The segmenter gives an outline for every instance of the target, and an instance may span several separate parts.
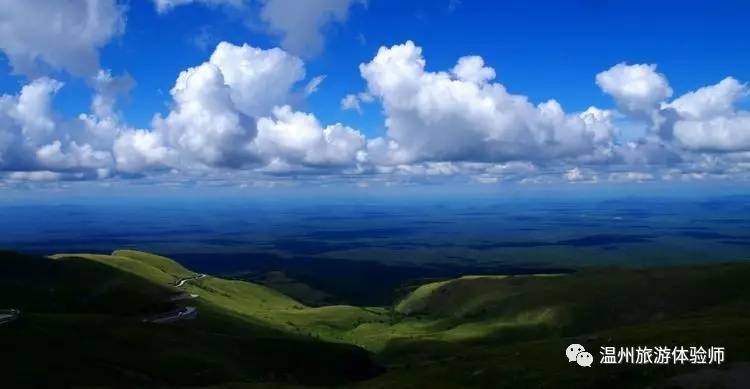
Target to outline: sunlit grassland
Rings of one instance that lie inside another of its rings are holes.
[[[608,268],[583,270],[573,274],[559,275],[468,276],[421,285],[392,307],[360,307],[343,305],[319,307],[309,307],[269,288],[251,283],[210,277],[188,282],[183,290],[200,296],[195,303],[207,307],[214,306],[259,324],[287,333],[305,335],[331,341],[353,343],[378,352],[390,344],[413,340],[459,341],[495,337],[505,337],[504,333],[533,338],[542,334],[573,335],[610,327],[659,320],[718,305],[745,302],[743,296],[750,295],[750,287],[741,276],[750,276],[749,266],[742,264],[671,268],[637,269]],[[165,258],[144,253],[128,252],[126,258],[117,252],[112,256],[77,255],[135,273],[156,282],[171,286],[175,280],[195,274]],[[714,286],[696,289],[695,285]]]
[[[126,305],[132,303],[120,294],[105,293],[110,285],[132,286],[125,289],[129,294],[141,289],[141,300],[161,299],[172,294],[185,292],[199,296],[185,303],[199,308],[198,320],[154,329],[163,333],[177,353],[203,351],[203,357],[180,357],[174,366],[153,370],[148,374],[172,376],[187,365],[208,363],[215,370],[201,383],[246,382],[254,373],[260,381],[288,382],[269,375],[269,371],[291,368],[279,361],[301,344],[317,352],[331,353],[330,364],[354,351],[329,345],[358,346],[371,351],[388,370],[384,375],[360,384],[369,387],[405,386],[438,381],[446,387],[478,386],[493,387],[563,386],[598,387],[620,381],[633,388],[689,370],[690,366],[665,369],[620,369],[587,373],[568,364],[561,354],[567,344],[575,342],[597,351],[600,345],[679,344],[725,345],[735,361],[750,360],[750,263],[643,268],[584,268],[569,274],[469,276],[420,284],[391,306],[369,307],[342,305],[310,307],[271,288],[248,282],[209,277],[188,281],[179,289],[175,282],[197,275],[168,258],[132,251],[118,251],[110,255],[79,254],[54,256],[53,264],[105,267],[110,280],[92,289],[103,293],[103,301]],[[256,371],[243,372],[240,365],[229,364],[231,372],[218,367],[226,358],[260,358],[256,352],[268,353],[272,344],[278,345],[276,362]],[[146,330],[132,316],[117,320],[105,315],[97,321],[113,323],[140,338]],[[74,324],[81,316],[31,315],[40,330],[46,325]],[[180,333],[232,351],[224,354],[209,346],[196,348],[178,341]],[[257,343],[254,350],[226,346],[233,341]],[[74,288],[76,293],[91,293],[91,288]],[[298,377],[312,377],[307,370],[296,373]],[[99,345],[95,343],[88,352],[94,353]],[[132,369],[146,369],[137,363]],[[312,382],[323,382],[313,375]],[[122,309],[123,315],[134,310]]]

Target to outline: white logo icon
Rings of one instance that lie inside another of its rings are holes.
[[[576,360],[579,365],[583,367],[591,367],[591,366],[593,362],[593,357],[591,353],[584,351],[579,353],[576,357]]]
[[[572,344],[567,347],[567,348],[565,352],[569,362],[575,362],[578,354],[585,351],[585,349],[582,345],[578,344]]]
[[[566,348],[565,353],[568,359],[568,362],[577,362],[579,366],[586,367],[591,367],[593,362],[593,358],[592,354],[587,352],[583,346],[579,344],[571,344]]]

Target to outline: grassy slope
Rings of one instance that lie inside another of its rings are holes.
[[[693,366],[636,366],[604,367],[597,364],[599,347],[605,345],[621,346],[642,345],[720,345],[728,347],[728,362],[747,361],[750,357],[750,318],[724,317],[699,317],[614,328],[576,337],[543,337],[535,340],[515,341],[488,339],[482,342],[460,343],[432,343],[411,344],[409,352],[402,350],[389,352],[385,359],[389,361],[386,374],[360,384],[363,388],[425,387],[425,383],[433,383],[428,387],[445,388],[474,387],[505,388],[665,388],[670,377],[697,369]],[[584,369],[574,364],[568,363],[562,351],[571,343],[583,344],[595,357],[595,365],[590,369]]]
[[[580,343],[593,352],[597,362],[599,346],[674,345],[714,345],[727,347],[730,362],[750,360],[750,283],[750,264],[733,264],[640,270],[634,269],[594,269],[557,277],[517,276],[502,278],[470,277],[422,286],[395,306],[396,310],[410,314],[390,329],[393,333],[380,355],[388,362],[390,372],[362,385],[369,387],[386,387],[429,382],[440,383],[439,387],[641,387],[666,380],[670,376],[695,368],[691,366],[669,368],[657,367],[613,368],[596,366],[592,369],[581,369],[564,361],[562,352],[569,343]]]
[[[128,273],[134,274],[161,285],[171,285],[182,279],[198,275],[186,269],[173,260],[163,257],[151,254],[134,251],[124,250],[120,250],[108,255],[84,254],[60,254],[49,257],[56,260],[77,259],[87,259],[123,270]]]
[[[668,339],[681,339],[685,345],[703,339],[706,344],[727,344],[737,357],[746,355],[744,330],[749,322],[750,265],[746,264],[719,265],[640,269],[593,269],[565,275],[493,276],[470,276],[423,285],[397,303],[393,309],[338,306],[311,308],[264,287],[242,282],[209,278],[193,282],[186,289],[202,296],[201,300],[226,309],[263,327],[361,346],[379,353],[383,362],[391,366],[391,372],[365,385],[393,384],[416,377],[417,382],[440,382],[471,386],[500,380],[500,386],[531,385],[547,380],[568,379],[574,382],[589,380],[593,386],[609,382],[610,376],[584,375],[558,359],[561,350],[573,339],[584,344],[590,338],[590,347],[597,351],[602,339],[613,338],[612,342],[619,344],[642,344],[649,340],[658,343]],[[645,381],[670,375],[672,371],[663,369],[650,372],[642,377],[625,369],[615,378],[636,386]],[[409,366],[425,365],[417,375]],[[513,371],[518,380],[507,380],[508,371]],[[528,350],[520,358],[515,356],[520,350]],[[432,379],[429,374],[438,374],[439,381]]]
[[[328,343],[280,330],[240,312],[248,307],[271,310],[296,305],[294,301],[269,289],[254,285],[207,278],[200,281],[206,285],[201,299],[179,302],[200,307],[198,319],[171,325],[154,325],[140,322],[142,315],[171,309],[170,296],[184,291],[173,286],[176,280],[194,275],[172,261],[144,253],[118,252],[113,256],[93,255],[62,255],[49,259],[28,257],[5,253],[0,256],[0,305],[22,309],[23,315],[19,320],[0,329],[3,371],[14,374],[4,374],[3,382],[13,387],[49,385],[52,380],[61,386],[121,385],[132,386],[186,385],[207,385],[235,381],[283,382],[317,384],[339,384],[371,375],[377,370],[364,350],[347,345]],[[238,300],[245,303],[246,308],[234,310]]]
[[[341,341],[347,331],[355,328],[359,323],[384,321],[386,310],[379,308],[366,308],[346,306],[309,307],[272,289],[254,283],[210,277],[206,277],[201,279],[190,281],[181,289],[171,288],[199,295],[199,299],[189,302],[201,311],[220,310],[237,318],[280,333],[294,335],[305,335],[328,340]],[[83,258],[112,266],[162,285],[172,285],[180,279],[191,277],[196,275],[170,259],[147,253],[132,251],[115,251],[112,255],[66,254],[52,256],[58,260]]]
[[[750,276],[750,267],[746,264],[719,265],[646,269],[600,269],[584,270],[574,274],[551,277],[543,276],[475,277],[458,279],[421,287],[398,304],[395,311],[426,320],[436,319],[452,321],[460,324],[506,321],[522,323],[526,321],[544,323],[560,335],[575,335],[600,329],[665,319],[721,305],[744,304],[750,293],[750,283],[745,282]],[[428,287],[428,294],[422,291]]]
[[[158,373],[170,378],[194,362],[193,373],[206,370],[189,379],[202,383],[255,380],[324,382],[315,372],[331,378],[331,365],[341,364],[339,357],[350,355],[365,358],[354,349],[337,348],[329,343],[311,342],[310,338],[362,346],[378,354],[378,358],[390,368],[386,374],[362,384],[373,388],[438,383],[444,387],[463,386],[514,387],[573,385],[595,387],[613,383],[634,387],[678,373],[679,369],[631,369],[582,371],[566,363],[561,351],[574,340],[597,352],[599,346],[608,342],[615,345],[660,344],[671,341],[686,344],[726,345],[734,361],[750,358],[750,339],[745,335],[750,327],[750,282],[750,264],[736,264],[652,269],[594,269],[560,276],[475,276],[421,285],[390,309],[345,306],[309,307],[274,290],[252,283],[208,277],[188,282],[182,290],[201,296],[188,304],[199,307],[199,320],[184,325],[147,328],[132,323],[134,333],[144,336],[151,331],[166,331],[158,337],[183,348],[173,371]],[[57,262],[78,263],[84,260],[92,264],[109,266],[175,294],[174,282],[195,274],[166,258],[130,251],[119,251],[110,256],[57,256]],[[284,364],[284,350],[296,350],[300,343],[309,345],[313,357]],[[201,339],[202,335],[210,340],[197,342],[213,346],[200,348],[183,346],[180,339]],[[279,357],[265,364],[252,359],[260,355],[247,349]],[[128,368],[149,378],[159,375],[140,368]],[[271,339],[282,347],[262,347],[264,340]],[[241,367],[248,357],[256,370]],[[109,336],[116,336],[123,331],[115,326]],[[61,320],[59,316],[40,317],[40,320]],[[208,336],[221,334],[226,343]],[[275,376],[281,372],[292,375],[283,379]],[[315,368],[295,372],[305,364]],[[347,372],[358,367],[340,367]]]
[[[244,280],[269,287],[297,300],[307,305],[316,306],[330,305],[332,296],[322,291],[315,289],[304,283],[291,278],[281,271],[272,271],[264,274],[259,274],[250,276],[248,275],[243,278]]]
[[[164,309],[163,301],[175,292],[165,285],[156,284],[135,274],[121,271],[101,263],[79,258],[70,258],[64,262],[54,261],[8,253],[0,253],[0,306],[19,308],[25,311],[34,312],[62,313],[67,312],[90,313],[99,313],[117,315],[143,314]]]

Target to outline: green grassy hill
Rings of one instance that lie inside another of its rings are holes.
[[[750,264],[739,264],[639,269],[600,268],[561,275],[470,276],[420,285],[390,307],[325,306],[313,308],[264,285],[199,275],[166,258],[136,251],[117,251],[110,255],[66,254],[41,259],[9,253],[0,254],[0,308],[22,308],[22,319],[0,328],[0,350],[12,350],[4,364],[14,373],[7,379],[22,386],[37,385],[53,378],[65,386],[129,385],[142,386],[177,385],[213,385],[263,383],[384,387],[619,387],[668,386],[669,377],[696,369],[690,366],[670,368],[581,368],[568,364],[562,352],[569,343],[582,343],[597,356],[601,345],[682,344],[718,345],[727,347],[730,362],[750,361],[750,282]],[[187,305],[197,307],[199,313],[196,319],[163,325],[143,323],[141,317]]]
[[[260,310],[293,307],[296,302],[272,290],[257,285],[207,278],[201,280],[201,287],[174,287],[179,278],[196,276],[168,259],[144,253],[119,251],[111,255],[61,255],[50,258],[38,258],[9,253],[0,253],[0,307],[22,309],[21,319],[0,328],[0,347],[2,351],[3,383],[7,387],[156,386],[216,385],[228,382],[267,382],[315,384],[342,384],[373,376],[379,369],[365,350],[349,345],[326,342],[279,329],[249,315]],[[178,305],[199,306],[198,319],[163,325],[142,323],[143,316],[173,310]],[[174,302],[169,298],[197,288],[204,295],[194,300]]]
[[[638,269],[589,269],[566,275],[522,275],[503,277],[468,277],[423,285],[396,305],[396,312],[415,317],[439,318],[463,323],[489,320],[493,322],[523,322],[527,320],[546,324],[561,335],[573,335],[599,329],[645,322],[662,320],[723,305],[745,305],[750,294],[750,267],[746,264],[731,264],[684,267]]]
[[[695,366],[661,367],[624,366],[615,368],[596,366],[592,369],[581,369],[566,362],[561,351],[570,343],[582,344],[597,357],[601,346],[673,345],[709,345],[724,346],[732,352],[731,363],[750,361],[750,263],[736,264],[642,269],[586,269],[573,274],[550,276],[466,277],[427,284],[419,287],[395,305],[395,311],[403,315],[398,323],[382,331],[391,331],[391,338],[378,353],[387,364],[388,373],[362,385],[369,387],[409,386],[424,382],[439,382],[442,387],[662,387],[670,387],[670,377],[695,369]]]
[[[66,258],[65,262],[10,253],[0,253],[0,306],[8,306],[31,312],[66,313],[129,315],[142,314],[161,310],[165,308],[164,301],[176,292],[165,284],[154,283],[134,273],[122,271],[107,264],[82,258]]]

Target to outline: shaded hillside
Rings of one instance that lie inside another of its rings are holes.
[[[672,367],[637,366],[581,368],[568,364],[562,352],[569,343],[580,343],[597,355],[600,347],[650,344],[726,346],[729,362],[750,361],[750,263],[641,269],[599,268],[563,274],[468,276],[418,285],[390,307],[365,307],[345,305],[309,306],[274,289],[254,283],[200,275],[167,258],[135,251],[117,251],[111,255],[67,254],[42,259],[6,253],[0,261],[0,308],[22,308],[22,318],[0,328],[0,347],[14,357],[3,363],[13,372],[7,380],[20,386],[41,385],[52,379],[67,386],[125,384],[139,386],[215,385],[260,383],[303,384],[374,387],[582,387],[669,387],[671,377],[695,371],[699,366]],[[170,310],[184,306],[196,307],[198,318],[161,325],[142,323],[143,315]],[[48,375],[36,374],[41,367]]]
[[[254,323],[221,306],[201,301],[198,305],[200,311],[197,319],[168,325],[147,324],[140,321],[143,316],[198,301],[172,301],[171,297],[185,292],[173,286],[176,280],[191,273],[160,257],[130,252],[119,252],[112,256],[90,255],[57,256],[53,259],[31,257],[10,253],[0,254],[0,306],[21,309],[23,314],[16,322],[0,327],[0,348],[3,352],[3,383],[11,387],[46,386],[157,386],[214,385],[229,382],[276,382],[318,384],[339,384],[372,376],[379,370],[364,350],[347,345],[329,343],[280,331]],[[266,302],[293,305],[294,301],[260,286],[249,285],[239,292],[260,300],[272,296],[279,299]]]

